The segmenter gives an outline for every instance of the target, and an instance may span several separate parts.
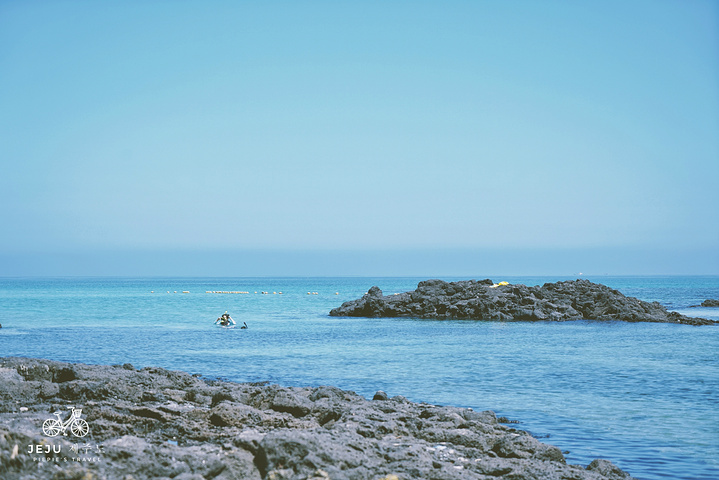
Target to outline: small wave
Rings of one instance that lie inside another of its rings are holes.
[[[698,318],[704,318],[714,320],[719,320],[719,308],[715,307],[698,307],[694,308],[671,309],[673,311],[689,317]]]
[[[19,336],[26,335],[30,334],[30,332],[26,330],[22,329],[17,329],[10,327],[3,327],[0,331],[0,336]]]

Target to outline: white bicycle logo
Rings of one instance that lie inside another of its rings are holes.
[[[89,433],[89,425],[84,419],[80,418],[82,410],[74,407],[67,407],[72,409],[72,413],[67,421],[63,423],[60,411],[53,413],[58,417],[55,419],[51,418],[44,421],[42,429],[44,434],[48,436],[57,436],[61,431],[64,435],[68,435],[64,432],[69,428],[72,434],[77,437],[83,437]]]

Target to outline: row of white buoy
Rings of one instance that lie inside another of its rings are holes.
[[[250,291],[207,291],[204,293],[219,294],[250,294]],[[307,295],[319,295],[319,292],[307,292]],[[278,294],[282,296],[283,292],[277,292],[273,291],[271,293],[276,295]],[[270,294],[269,291],[261,291],[258,293],[264,294]],[[182,293],[190,293],[190,291],[182,291]],[[335,292],[335,295],[339,295],[339,292]],[[258,294],[256,290],[253,294]],[[155,293],[155,291],[151,291],[151,293]],[[167,291],[168,294],[172,292]],[[178,293],[176,290],[174,293]]]
[[[207,291],[204,293],[223,294],[248,294],[251,292],[247,291]]]

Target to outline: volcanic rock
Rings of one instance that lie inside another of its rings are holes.
[[[494,284],[490,279],[452,282],[437,280],[421,281],[415,291],[384,296],[378,286],[373,286],[362,298],[344,303],[339,307],[330,311],[330,316],[375,317],[406,317],[436,319],[456,319],[518,321],[561,321],[585,319],[598,320],[620,320],[630,322],[656,322],[701,325],[716,324],[713,320],[689,317],[668,310],[658,302],[646,302],[633,297],[627,297],[615,289],[583,279],[545,284],[541,287],[506,283]]]
[[[0,358],[0,476],[3,480],[52,479],[139,480],[165,478],[184,480],[274,479],[309,480],[441,479],[445,480],[524,479],[626,480],[632,477],[607,460],[594,460],[588,467],[569,465],[559,448],[542,443],[527,433],[499,423],[493,412],[409,402],[405,397],[381,395],[382,400],[367,400],[357,394],[334,387],[288,388],[275,385],[240,384],[212,380],[159,368],[128,369],[121,366],[96,366],[23,358]],[[85,437],[44,435],[42,425],[57,410],[69,412],[66,407],[80,408],[91,432]],[[59,379],[73,393],[69,399],[53,381]]]

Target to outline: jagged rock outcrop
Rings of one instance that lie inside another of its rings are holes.
[[[377,286],[373,286],[362,298],[347,302],[329,312],[331,316],[376,317],[407,317],[445,319],[545,321],[562,321],[582,319],[605,320],[619,320],[631,322],[658,322],[697,325],[716,324],[711,320],[684,316],[676,312],[670,312],[658,302],[645,302],[633,297],[627,297],[615,289],[583,279],[545,284],[541,287],[511,284],[494,284],[490,279],[453,282],[430,280],[420,282],[415,291],[385,296]]]
[[[424,479],[530,479],[623,480],[631,477],[607,460],[595,460],[586,467],[568,464],[559,448],[542,443],[529,434],[498,422],[494,412],[414,403],[400,396],[390,397],[381,391],[370,401],[354,393],[327,386],[311,388],[286,388],[275,385],[245,384],[206,380],[186,373],[154,368],[134,369],[131,365],[95,366],[22,358],[0,358],[0,476],[3,480],[44,479],[144,480],[157,478],[183,480],[273,479],[395,480]],[[43,435],[42,424],[57,410],[65,411],[67,406],[79,407],[90,428],[86,437]]]
[[[719,307],[719,300],[715,299],[707,299],[702,302],[699,306],[704,307]]]

